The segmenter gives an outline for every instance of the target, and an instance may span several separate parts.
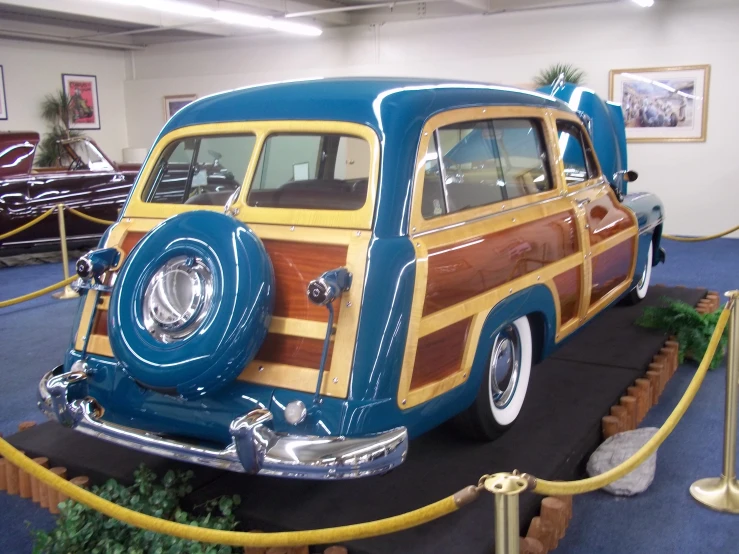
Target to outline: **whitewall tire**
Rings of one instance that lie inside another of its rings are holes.
[[[480,389],[473,405],[456,419],[464,431],[471,436],[485,440],[495,439],[509,429],[519,416],[527,393],[531,372],[533,353],[533,343],[530,323],[528,317],[524,316],[504,326],[493,339]]]
[[[647,254],[647,259],[645,264],[642,268],[640,279],[636,286],[629,294],[626,298],[628,304],[636,304],[645,298],[649,288],[651,277],[653,258],[653,242],[650,240],[649,248]]]

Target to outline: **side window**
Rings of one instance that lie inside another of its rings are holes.
[[[562,121],[557,121],[557,127],[559,138],[559,145],[564,167],[565,180],[568,185],[576,185],[596,177],[597,171],[592,152],[587,142],[582,135],[581,128],[572,122]]]
[[[422,216],[427,220],[445,213],[445,202],[442,184],[442,178],[440,166],[438,162],[437,133],[433,133],[430,138],[428,146],[427,152],[424,158],[424,168],[425,172],[423,185],[421,206]]]
[[[206,136],[181,139],[167,146],[157,163],[149,179],[144,197],[146,202],[155,203],[213,205],[224,205],[228,198],[243,182],[248,164],[255,144],[255,135],[234,135],[230,136]]]
[[[552,189],[552,183],[549,177],[546,150],[540,129],[536,123],[530,120],[498,120],[493,122],[499,152],[507,199],[511,199]]]
[[[365,139],[347,135],[332,134],[282,133],[270,135],[264,142],[255,174],[247,199],[247,205],[256,207],[289,208],[321,210],[358,210],[366,203],[371,164],[371,146]]]
[[[534,119],[499,119],[458,123],[438,129],[430,141],[427,154],[422,197],[422,214],[425,219],[546,191],[552,188],[544,139],[539,121]],[[437,152],[441,154],[441,164],[438,158]]]

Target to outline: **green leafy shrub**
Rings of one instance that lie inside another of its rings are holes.
[[[229,554],[243,551],[235,547],[199,543],[139,529],[110,518],[79,503],[70,500],[59,504],[60,513],[56,526],[51,532],[39,531],[34,533],[34,554]],[[107,500],[138,512],[188,525],[223,530],[234,530],[237,524],[233,510],[240,502],[239,496],[224,496],[207,502],[195,508],[197,515],[186,512],[180,506],[180,502],[192,489],[189,483],[193,475],[191,471],[185,472],[168,471],[159,482],[153,472],[142,465],[135,473],[134,485],[125,486],[112,479],[101,486],[92,486],[92,492]]]
[[[533,78],[533,82],[539,87],[549,86],[557,80],[563,73],[565,82],[580,85],[584,83],[586,75],[584,71],[571,64],[559,63],[555,63],[543,69]]]
[[[679,344],[679,361],[682,363],[686,357],[699,362],[705,354],[719,318],[720,310],[706,315],[698,313],[695,308],[683,302],[667,298],[663,298],[664,306],[647,307],[636,323],[643,327],[663,330],[677,337]],[[726,347],[728,339],[728,326],[722,335],[715,355],[709,367],[713,370],[720,365],[726,353]]]

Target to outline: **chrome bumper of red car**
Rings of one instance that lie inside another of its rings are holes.
[[[230,426],[232,441],[225,449],[209,448],[166,438],[157,434],[103,421],[104,408],[93,398],[87,395],[87,375],[82,371],[65,372],[62,365],[43,376],[38,391],[40,409],[51,419],[85,434],[114,443],[164,457],[232,471],[305,479],[338,479],[355,478],[386,473],[403,462],[407,453],[408,437],[404,427],[361,437],[346,437],[295,435],[274,432],[270,426],[272,415],[267,409],[257,409],[233,420]]]

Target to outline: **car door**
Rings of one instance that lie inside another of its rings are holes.
[[[582,232],[584,256],[584,276],[583,296],[580,308],[580,319],[585,320],[596,314],[626,291],[633,278],[637,251],[638,225],[634,214],[620,203],[601,171],[587,132],[575,114],[555,113],[553,117],[557,132],[560,170]]]
[[[424,126],[418,149],[409,234],[416,252],[416,285],[411,309],[414,319],[410,325],[398,394],[399,409],[407,409],[434,398],[467,381],[480,338],[481,330],[491,310],[509,296],[534,287],[548,287],[557,306],[555,326],[559,337],[577,326],[581,292],[582,254],[574,210],[553,163],[556,158],[556,135],[544,109],[519,106],[486,107],[454,109],[431,117]]]

